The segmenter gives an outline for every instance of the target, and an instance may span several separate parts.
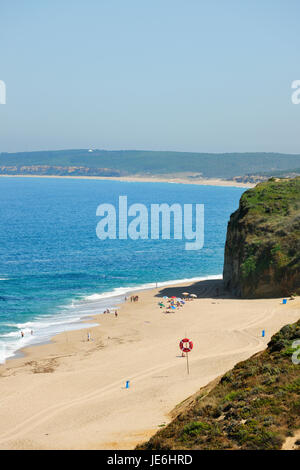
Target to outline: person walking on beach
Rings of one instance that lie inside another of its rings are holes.
[[[25,332],[21,331],[21,337],[24,338],[24,333]]]
[[[87,335],[87,341],[89,342],[91,338],[90,337],[90,332],[88,332]]]
[[[116,309],[115,311],[115,317],[117,318],[118,317],[118,313]]]

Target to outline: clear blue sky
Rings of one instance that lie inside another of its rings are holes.
[[[257,151],[272,151],[300,153],[300,106],[291,104],[291,82],[300,78],[300,0],[25,0],[0,0],[0,80],[5,81],[7,88],[7,105],[0,105],[0,151],[23,151],[43,149],[84,148],[175,150],[205,152]]]

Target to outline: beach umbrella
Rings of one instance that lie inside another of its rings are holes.
[[[166,296],[162,297],[165,299],[168,299],[168,297]]]
[[[176,309],[176,307],[175,306],[171,306],[171,309]]]
[[[158,305],[161,307],[165,307],[165,306],[161,301]]]
[[[179,301],[183,304],[187,303],[183,300]]]
[[[186,292],[183,292],[182,295],[184,296],[188,296],[190,294]]]
[[[190,294],[190,297],[197,298],[197,295],[195,294]]]

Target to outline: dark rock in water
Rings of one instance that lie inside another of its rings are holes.
[[[261,297],[278,297],[300,294],[300,177],[290,179],[278,179],[272,178],[266,182],[260,183],[254,188],[247,191],[242,195],[238,210],[231,215],[228,225],[223,276],[225,288],[235,295],[246,298]]]

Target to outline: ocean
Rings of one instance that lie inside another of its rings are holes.
[[[223,187],[163,183],[144,183],[78,179],[16,178],[0,178],[1,203],[0,208],[0,363],[15,355],[21,347],[48,341],[56,333],[87,326],[81,320],[118,305],[130,291],[175,283],[184,280],[221,277],[227,224],[230,215],[238,206],[239,199],[245,188]],[[120,194],[128,196],[128,204],[141,203],[148,207],[152,204],[205,204],[205,236],[204,247],[200,250],[185,250],[184,240],[173,240],[171,230],[171,240],[131,239],[100,240],[95,233],[99,217],[95,216],[98,204],[109,203],[117,207]],[[20,338],[23,330],[25,338]]]

